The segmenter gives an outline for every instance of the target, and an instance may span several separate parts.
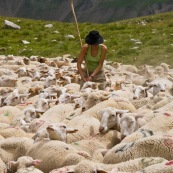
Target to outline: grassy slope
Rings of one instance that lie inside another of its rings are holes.
[[[152,16],[149,16],[105,24],[80,23],[79,28],[81,37],[84,38],[87,33],[91,30],[95,29],[100,31],[101,35],[105,38],[105,43],[108,47],[108,52],[107,57],[109,60],[126,63],[127,64],[136,64],[134,65],[147,64],[156,65],[162,62],[168,63],[173,66],[173,19],[173,11],[168,13],[164,13]],[[45,21],[22,19],[14,18],[0,17],[0,48],[6,48],[6,52],[0,52],[0,54],[9,54],[29,56],[34,55],[38,55],[48,57],[52,57],[61,56],[64,54],[70,54],[75,57],[78,53],[80,49],[80,45],[76,30],[74,23],[62,23],[54,21]],[[4,23],[4,19],[12,21],[17,24],[21,26],[21,30],[7,29],[3,28]],[[141,45],[137,45],[133,42],[130,41],[130,39],[135,39],[143,43]],[[75,39],[68,39],[64,37],[67,34],[71,34],[75,36]],[[26,40],[32,43],[28,45],[24,45],[20,40]],[[45,28],[44,25],[49,23],[53,24],[53,28]],[[142,21],[146,23],[146,25],[142,25]],[[55,31],[59,31],[59,33],[52,33]],[[131,49],[135,47],[138,47],[138,49]]]

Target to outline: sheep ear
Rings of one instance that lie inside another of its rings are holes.
[[[129,110],[116,110],[117,115],[118,114],[121,114],[129,112]]]
[[[34,159],[32,163],[33,165],[34,166],[38,166],[42,161],[37,159],[35,161]]]
[[[66,133],[76,133],[78,130],[79,129],[67,128],[66,131]]]

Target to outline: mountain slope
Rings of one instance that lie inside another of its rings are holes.
[[[103,23],[112,22],[125,19],[154,14],[163,12],[172,11],[173,9],[173,0],[142,0],[144,1],[138,0],[74,0],[73,3],[74,3],[75,11],[77,16],[78,22],[86,22]],[[70,22],[74,21],[72,13],[71,14],[70,0],[28,0],[30,1],[24,0],[0,0],[0,16],[18,17],[35,19],[52,20],[66,22]]]

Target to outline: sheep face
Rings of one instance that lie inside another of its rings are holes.
[[[38,166],[41,162],[41,160],[36,160],[38,159],[34,160],[33,158],[26,156],[25,156],[18,158],[18,160],[16,161],[10,161],[8,164],[9,168],[14,170],[17,171],[18,169],[25,168],[32,166]]]
[[[136,86],[133,88],[133,92],[134,94],[133,99],[138,99],[142,97],[147,97],[147,93],[146,88],[145,88],[142,86]]]
[[[122,138],[122,139],[127,136],[134,132],[137,128],[136,126],[136,122],[135,118],[129,115],[123,115],[123,116],[120,120],[120,130]]]
[[[113,128],[119,130],[119,126],[120,118],[122,114],[128,112],[127,110],[120,110],[110,107],[104,109],[100,112],[101,116],[101,123],[99,129],[100,132],[103,133],[107,132],[109,129]]]
[[[67,141],[67,133],[74,133],[79,130],[71,128],[67,128],[65,124],[61,123],[54,123],[49,125],[48,126],[46,129],[49,135],[49,138],[53,140],[59,140],[65,142]]]

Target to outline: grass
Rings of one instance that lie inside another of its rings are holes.
[[[81,37],[84,45],[84,39],[90,30],[98,30],[105,39],[105,43],[108,48],[107,59],[112,61],[121,62],[127,64],[133,64],[137,66],[142,64],[157,65],[162,62],[168,63],[173,66],[173,20],[172,22],[173,15],[173,12],[163,13],[151,16],[137,18],[110,23],[105,24],[83,23],[78,23]],[[0,55],[1,54],[9,55],[7,54],[20,55],[29,57],[32,55],[37,55],[50,58],[53,57],[62,56],[65,54],[70,54],[74,57],[76,57],[80,50],[80,44],[79,40],[74,23],[64,23],[53,21],[49,21],[33,20],[18,18],[0,17]],[[9,20],[21,26],[21,30],[9,29],[4,28],[4,20]],[[45,28],[44,26],[49,23],[53,24],[53,28]],[[69,34],[74,35],[75,39],[64,38]],[[26,40],[31,43],[27,45],[22,44],[22,40]],[[138,44],[132,41],[131,42],[132,38],[142,43]],[[5,53],[1,48],[5,48],[6,49]],[[56,30],[60,33],[55,33]]]

